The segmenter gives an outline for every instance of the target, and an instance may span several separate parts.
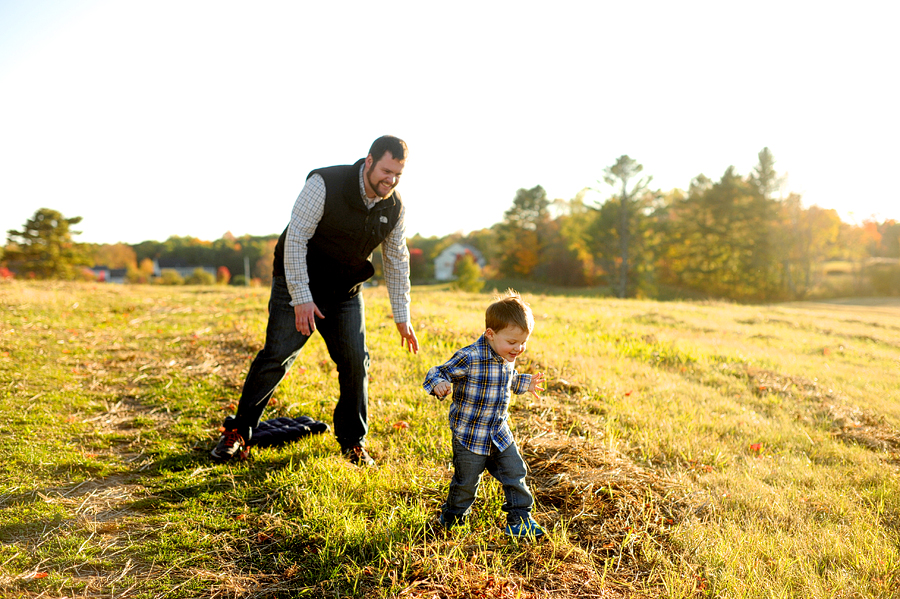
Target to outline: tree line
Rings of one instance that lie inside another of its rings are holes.
[[[411,277],[416,284],[434,281],[434,258],[448,246],[458,242],[479,251],[486,262],[473,273],[471,256],[460,261],[459,280],[503,280],[573,288],[598,288],[618,297],[672,298],[711,297],[745,301],[766,301],[863,294],[900,295],[900,222],[866,220],[861,226],[843,222],[835,210],[803,206],[799,194],[783,192],[783,178],[776,172],[773,154],[765,147],[758,155],[758,163],[747,176],[729,167],[717,181],[698,174],[686,189],[652,190],[652,177],[644,175],[643,166],[625,154],[605,169],[597,188],[586,188],[573,199],[550,199],[542,186],[518,190],[499,224],[465,234],[409,238]],[[167,263],[216,267],[218,283],[245,284],[245,268],[254,283],[267,284],[271,278],[273,251],[278,235],[236,237],[229,232],[215,242],[179,236],[136,244],[80,244],[73,240],[80,217],[68,218],[53,210],[41,209],[19,230],[10,230],[0,261],[0,275],[66,279],[91,278],[85,267],[98,265],[126,269],[128,283],[183,282],[179,277],[153,277],[155,265]],[[380,272],[380,254],[375,250],[376,277]]]
[[[71,228],[81,222],[81,217],[66,218],[56,210],[42,208],[19,230],[9,230],[7,244],[0,256],[0,276],[15,276],[40,279],[93,280],[97,275],[89,269],[95,267],[125,271],[125,281],[129,283],[193,284],[228,283],[242,285],[249,282],[270,283],[275,245],[279,234],[236,237],[229,232],[216,241],[207,241],[192,237],[173,236],[164,241],[146,241],[136,244],[99,244],[77,243],[73,237],[81,233]],[[214,267],[217,275],[211,275],[200,269],[187,277],[181,277],[172,267]]]
[[[427,277],[428,260],[451,243],[460,242],[478,249],[487,259],[485,278],[523,279],[562,287],[601,287],[617,297],[675,298],[711,297],[745,301],[770,301],[846,295],[900,295],[900,223],[892,219],[881,222],[870,220],[858,225],[843,222],[835,210],[803,206],[797,193],[782,194],[783,179],[775,170],[775,159],[767,147],[758,153],[758,164],[745,177],[729,166],[717,182],[702,174],[692,179],[688,190],[654,191],[640,164],[625,154],[605,169],[600,187],[584,190],[571,200],[550,200],[542,186],[518,190],[502,221],[491,228],[448,238],[410,238],[410,248],[422,250],[421,277]],[[591,202],[587,199],[599,191],[601,200]]]

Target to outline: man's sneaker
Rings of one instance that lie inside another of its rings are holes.
[[[225,461],[235,459],[243,461],[249,457],[250,449],[241,435],[236,430],[225,430],[222,434],[217,445],[211,452],[211,456],[216,460]]]
[[[351,464],[359,466],[375,466],[376,464],[375,460],[368,454],[364,447],[358,445],[342,451],[344,456]]]
[[[524,538],[539,538],[546,533],[539,524],[529,516],[527,519],[520,520],[517,524],[508,524],[503,530],[504,534],[513,538],[521,539]]]

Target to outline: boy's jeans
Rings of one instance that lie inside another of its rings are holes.
[[[454,436],[453,441],[453,456],[454,474],[450,484],[448,498],[442,508],[444,519],[449,523],[456,523],[466,519],[474,502],[482,473],[485,469],[502,484],[505,496],[505,502],[501,509],[507,513],[507,520],[511,525],[528,519],[533,505],[533,498],[525,482],[527,467],[514,442],[502,452],[493,444],[490,456],[479,455],[467,450]]]
[[[332,359],[337,365],[340,394],[334,413],[334,431],[342,450],[364,444],[367,429],[367,408],[368,386],[367,372],[370,362],[365,336],[365,316],[362,293],[348,300],[330,305],[317,305],[326,318],[316,318],[316,328],[323,338]],[[262,414],[270,398],[309,338],[296,330],[294,308],[290,304],[291,299],[284,277],[274,277],[268,307],[269,313],[265,346],[255,357],[245,380],[236,415],[227,417],[224,426],[228,429],[236,429],[246,439],[250,439],[250,430],[258,425]]]

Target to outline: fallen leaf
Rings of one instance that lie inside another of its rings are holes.
[[[402,420],[393,424],[393,428],[400,430],[410,429],[410,424],[407,422]]]

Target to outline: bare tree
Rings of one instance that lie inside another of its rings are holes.
[[[634,209],[637,197],[647,190],[652,177],[639,178],[629,189],[629,183],[642,172],[643,166],[632,159],[627,155],[622,155],[617,159],[616,163],[604,170],[604,181],[610,186],[617,190],[617,196],[620,206],[619,222],[618,226],[621,262],[619,272],[618,296],[622,298],[626,297],[628,286],[630,227],[630,216]]]

